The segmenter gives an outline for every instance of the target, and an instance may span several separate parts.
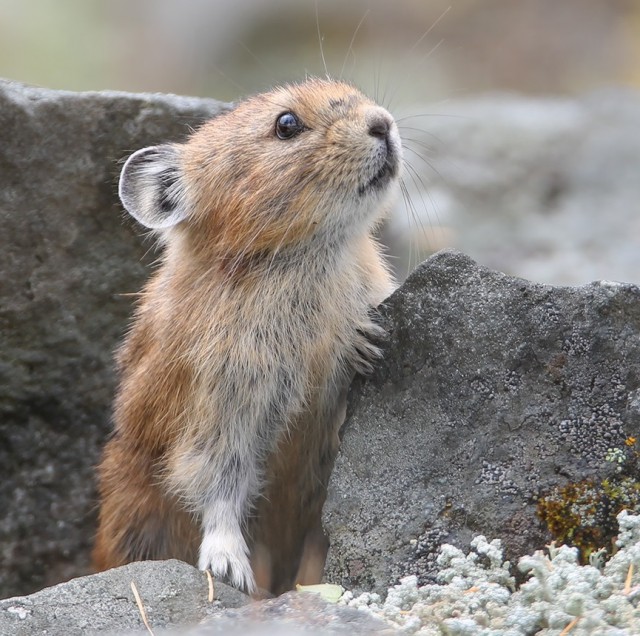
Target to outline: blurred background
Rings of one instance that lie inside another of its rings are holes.
[[[640,0],[379,0],[4,0],[0,0],[0,76],[55,89],[169,92],[232,100],[278,83],[326,73],[353,81],[396,114],[406,144],[405,199],[400,201],[383,233],[400,279],[426,255],[447,245],[461,249],[487,266],[543,282],[575,284],[603,278],[640,282],[640,132],[640,103],[635,91],[640,85]]]

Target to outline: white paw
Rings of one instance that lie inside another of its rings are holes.
[[[199,565],[200,570],[210,570],[213,576],[227,581],[237,588],[245,591],[250,594],[256,591],[256,584],[249,560],[249,551],[241,532],[235,533],[228,530],[216,530],[205,534],[200,548]]]

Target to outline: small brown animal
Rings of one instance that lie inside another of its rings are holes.
[[[132,154],[122,170],[119,191],[123,205],[135,219],[158,234],[164,246],[161,265],[142,292],[132,327],[117,357],[121,379],[114,410],[115,433],[106,446],[99,470],[100,516],[93,561],[100,570],[140,559],[181,558],[254,593],[257,585],[276,593],[291,588],[297,579],[314,583],[321,575],[324,558],[320,514],[338,442],[337,431],[343,417],[344,395],[354,370],[366,370],[377,353],[369,338],[378,331],[369,314],[392,290],[391,280],[372,232],[388,208],[397,186],[402,146],[391,114],[345,83],[314,79],[248,98],[202,126],[186,143],[149,147]]]

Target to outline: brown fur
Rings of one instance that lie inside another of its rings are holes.
[[[366,368],[375,352],[366,335],[376,330],[367,313],[392,289],[389,277],[371,233],[387,204],[387,187],[371,186],[384,161],[393,163],[388,182],[394,182],[400,150],[391,117],[350,86],[336,82],[313,80],[248,99],[205,125],[184,145],[153,148],[124,168],[120,193],[129,212],[151,228],[164,227],[160,237],[165,246],[162,264],[144,290],[130,332],[118,356],[121,381],[114,408],[115,434],[106,446],[98,474],[101,505],[94,560],[100,570],[138,559],[175,557],[194,563],[203,534],[200,565],[235,575],[234,582],[253,590],[253,583],[242,569],[244,541],[250,550],[254,577],[261,588],[277,593],[291,588],[298,579],[308,583],[320,581],[326,546],[319,519],[338,442],[337,431],[342,420],[345,391],[354,368]],[[284,111],[294,111],[308,128],[295,139],[277,139],[273,124]],[[386,151],[369,130],[380,118],[392,128]],[[230,541],[229,558],[205,542],[220,531],[220,545]],[[236,514],[243,529],[238,549],[233,540]],[[159,210],[175,215],[169,225],[158,225],[166,219]],[[163,191],[156,176],[164,174]]]

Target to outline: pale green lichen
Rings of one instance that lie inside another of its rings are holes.
[[[347,591],[339,602],[368,611],[385,619],[401,633],[423,636],[449,635],[482,636],[528,636],[533,634],[583,636],[602,634],[613,636],[629,636],[640,633],[640,516],[623,511],[617,517],[619,528],[616,553],[603,565],[603,554],[598,554],[591,565],[580,565],[577,548],[551,545],[545,554],[541,551],[519,559],[518,568],[530,578],[517,589],[509,570],[509,562],[504,562],[499,540],[488,541],[482,536],[474,538],[468,555],[450,545],[443,545],[438,559],[439,583],[419,587],[415,576],[406,577],[390,589],[384,603],[377,594],[364,594],[355,598]]]
[[[624,464],[626,460],[626,456],[624,452],[621,448],[608,448],[605,457],[605,461],[611,463],[616,464],[616,472],[622,472]]]

